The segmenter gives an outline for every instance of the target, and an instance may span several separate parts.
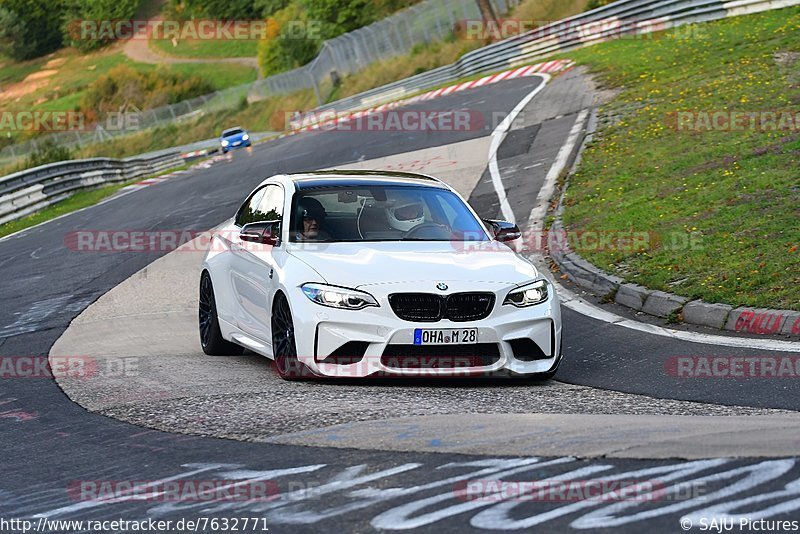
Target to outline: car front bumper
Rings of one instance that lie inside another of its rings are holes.
[[[442,321],[434,322],[409,322],[396,316],[388,301],[388,296],[372,293],[381,305],[356,311],[325,307],[309,301],[300,291],[290,299],[295,325],[295,335],[299,361],[317,376],[352,378],[376,375],[413,377],[428,376],[478,376],[498,374],[523,375],[543,374],[555,369],[561,357],[561,319],[558,298],[552,288],[548,300],[535,306],[521,308],[501,304],[511,287],[506,285],[500,290],[493,288],[496,298],[493,310],[484,320],[463,322]],[[415,329],[478,329],[477,345],[414,345]],[[475,291],[464,287],[462,291]]]
[[[247,141],[241,140],[243,141],[237,141],[230,143],[226,146],[221,146],[221,151],[225,152],[236,149],[243,148],[247,148],[252,146],[250,140],[245,140]]]

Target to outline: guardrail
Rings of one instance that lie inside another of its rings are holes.
[[[160,155],[152,158],[130,158],[122,160],[106,158],[97,158],[53,163],[22,171],[0,178],[0,225],[26,216],[64,199],[76,191],[108,184],[129,181],[139,177],[153,174],[178,165],[182,162],[179,152]]]
[[[307,114],[312,117],[325,112],[347,112],[368,109],[396,99],[398,95],[411,95],[464,78],[523,65],[545,57],[627,35],[644,35],[657,31],[675,28],[685,24],[717,20],[729,17],[800,5],[800,0],[620,0],[611,4],[550,24],[467,53],[454,63],[402,80],[381,86],[315,109]]]

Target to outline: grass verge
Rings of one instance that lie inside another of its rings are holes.
[[[604,84],[622,91],[600,114],[605,123],[584,153],[580,170],[573,178],[566,195],[565,224],[571,230],[610,232],[647,232],[660,237],[639,250],[580,250],[588,260],[628,281],[706,301],[762,307],[800,309],[800,176],[797,163],[800,152],[800,123],[783,132],[760,128],[735,131],[678,128],[677,113],[791,111],[794,117],[800,110],[800,8],[789,8],[688,27],[650,39],[612,41],[568,54],[597,73]]]
[[[237,39],[225,40],[193,40],[189,39],[178,41],[174,46],[171,40],[163,39],[150,39],[149,46],[167,55],[177,57],[210,59],[240,57],[256,57],[258,52],[258,41]]]
[[[64,200],[26,217],[0,225],[0,238],[55,218],[95,204],[107,198],[124,187],[143,180],[163,175],[168,173],[187,168],[187,165],[183,164],[147,177],[140,177],[130,181],[121,183],[108,185],[93,189],[77,192]]]
[[[21,63],[5,62],[0,69],[0,81],[8,91],[6,96],[0,95],[0,107],[8,111],[64,111],[77,109],[82,97],[91,83],[117,65],[125,64],[141,72],[148,72],[156,69],[156,65],[133,62],[115,47],[95,52],[83,54],[74,49],[64,49],[43,58]],[[215,91],[252,82],[258,77],[254,68],[234,63],[190,64],[177,63],[163,67],[169,70],[202,77],[210,83]],[[51,73],[38,81],[25,81],[25,76],[41,70],[48,60],[56,64],[47,69]],[[18,137],[18,132],[10,132],[13,136]]]

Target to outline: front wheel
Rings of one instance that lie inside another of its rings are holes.
[[[298,360],[295,339],[294,327],[290,307],[284,295],[277,295],[274,303],[271,323],[274,361],[277,374],[283,379],[291,381],[300,380],[309,376],[310,372],[307,367]]]
[[[219,325],[212,281],[208,272],[204,271],[201,277],[199,300],[199,327],[201,346],[206,355],[239,355],[243,353],[243,347],[225,340],[222,336]]]
[[[563,347],[563,339],[559,346],[559,358],[556,362],[553,368],[547,372],[536,375],[534,379],[542,381],[548,381],[555,377],[561,362],[563,359],[563,355],[562,351]]]

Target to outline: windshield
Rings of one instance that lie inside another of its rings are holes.
[[[222,137],[228,137],[236,135],[243,133],[243,129],[234,129],[227,131],[223,132]]]
[[[448,190],[429,187],[399,186],[371,186],[367,187],[344,187],[318,188],[296,194],[293,201],[290,242],[310,241],[343,242],[374,241],[490,241],[485,229],[459,197]]]

